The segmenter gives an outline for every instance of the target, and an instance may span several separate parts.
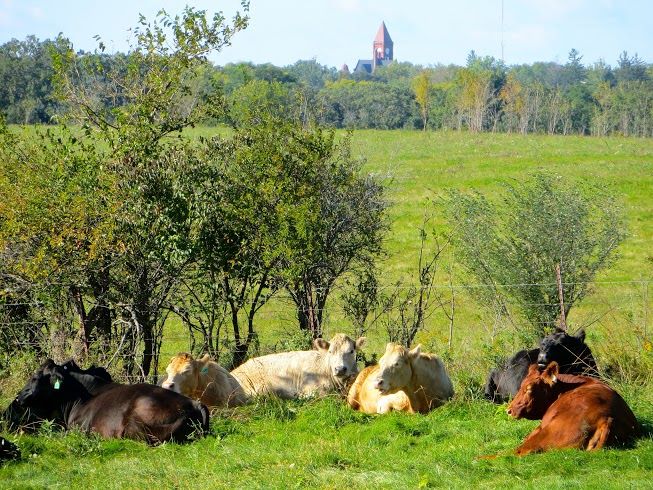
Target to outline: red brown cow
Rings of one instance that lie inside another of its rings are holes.
[[[517,394],[508,408],[507,413],[515,418],[542,419],[540,426],[530,433],[516,451],[517,456],[557,448],[576,448],[589,450],[595,450],[607,445],[614,445],[628,441],[637,433],[638,425],[634,414],[619,394],[608,386],[594,378],[583,376],[559,374],[559,368],[557,362],[551,362],[541,373],[536,365],[532,365]]]

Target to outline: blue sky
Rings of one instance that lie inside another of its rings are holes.
[[[372,40],[380,24],[384,20],[395,45],[395,59],[421,64],[450,63],[463,64],[471,48],[481,55],[501,56],[501,0],[252,0],[250,28],[236,36],[232,45],[211,58],[217,64],[240,61],[267,62],[282,66],[304,59],[316,58],[322,64],[339,67],[345,62],[352,68],[358,58],[370,58]],[[653,0],[504,0],[503,40],[505,61],[509,64],[555,61],[564,62],[570,49],[575,47],[583,56],[583,62],[590,63],[602,59],[614,66],[621,50],[636,53],[648,63],[653,63]],[[100,35],[110,50],[127,50],[128,28],[136,24],[139,12],[151,18],[162,7],[171,13],[180,12],[186,3],[211,11],[221,10],[230,17],[240,5],[237,0],[204,0],[191,2],[180,0],[116,0],[110,1],[80,0],[0,0],[0,43],[33,34],[42,39],[55,37],[60,31],[70,38],[76,48],[88,50],[96,46],[93,36]]]

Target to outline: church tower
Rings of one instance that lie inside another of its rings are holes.
[[[393,60],[393,42],[388,32],[384,22],[383,21],[378,30],[373,43],[372,70],[373,70],[378,66],[386,65]]]

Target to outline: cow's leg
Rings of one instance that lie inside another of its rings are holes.
[[[384,397],[380,397],[380,398],[377,403],[377,414],[384,414],[389,412],[392,411],[393,407],[392,401],[390,397],[386,396]]]
[[[612,425],[613,421],[613,417],[608,417],[601,420],[596,429],[594,433],[590,439],[587,444],[586,450],[589,451],[600,449],[605,446],[607,440],[610,433],[610,429]]]
[[[531,453],[542,452],[545,448],[542,442],[546,435],[546,431],[542,430],[541,426],[539,426],[531,432],[520,446],[515,451],[518,456],[523,456]]]
[[[484,390],[484,394],[485,398],[489,400],[494,402],[497,389],[497,386],[495,382],[495,378],[498,374],[497,369],[493,369],[490,373],[489,377],[486,383]]]

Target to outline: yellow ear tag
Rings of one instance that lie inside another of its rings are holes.
[[[61,385],[61,384],[62,383],[58,380],[57,379],[54,385],[54,389],[56,390],[59,390]]]

